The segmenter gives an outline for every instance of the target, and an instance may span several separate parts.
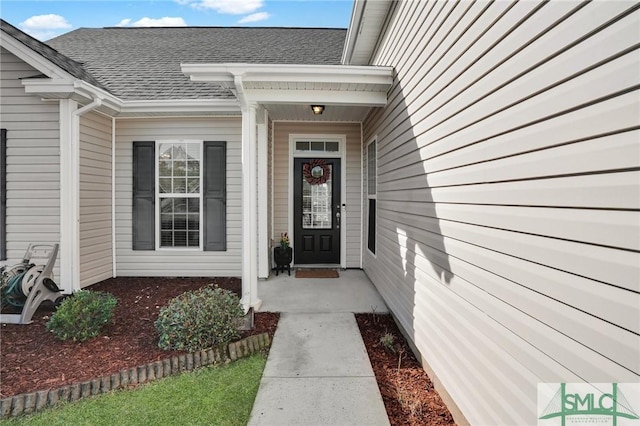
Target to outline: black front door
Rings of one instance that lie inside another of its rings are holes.
[[[340,159],[328,159],[294,158],[294,239],[293,244],[295,264],[340,264],[340,204],[341,200]]]

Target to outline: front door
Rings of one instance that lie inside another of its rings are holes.
[[[340,264],[340,206],[341,200],[340,159],[326,158],[313,159],[309,158],[294,158],[294,217],[294,239],[293,244],[295,264]]]

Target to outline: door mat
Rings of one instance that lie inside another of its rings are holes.
[[[337,270],[333,269],[296,269],[295,276],[297,278],[338,278],[339,274]]]

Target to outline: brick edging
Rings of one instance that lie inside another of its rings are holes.
[[[147,383],[165,377],[196,369],[203,366],[233,361],[251,355],[269,347],[271,343],[268,333],[262,333],[226,345],[175,356],[136,367],[125,369],[111,375],[83,382],[66,385],[56,389],[38,391],[5,398],[0,400],[0,419],[33,413],[48,408],[52,407],[61,402],[74,402],[87,397],[102,394],[119,389],[124,389],[132,385]]]

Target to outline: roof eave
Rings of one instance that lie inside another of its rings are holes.
[[[321,102],[332,104],[382,106],[386,105],[386,94],[393,81],[393,69],[389,67],[330,65],[293,65],[271,64],[229,64],[181,64],[182,70],[192,81],[209,82],[237,90],[237,82],[240,77],[246,99],[256,103],[290,103]]]

